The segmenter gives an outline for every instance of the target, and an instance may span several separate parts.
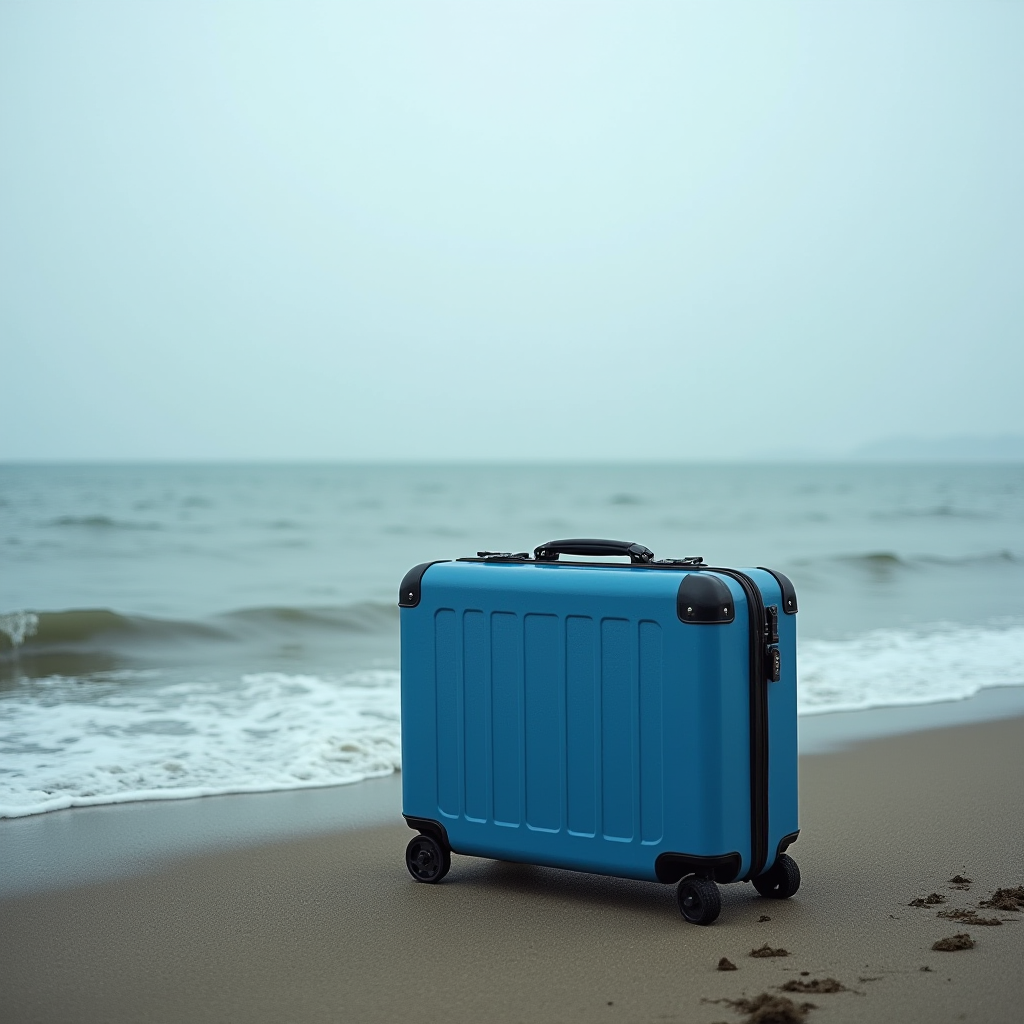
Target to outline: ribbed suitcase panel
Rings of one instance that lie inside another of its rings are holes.
[[[568,616],[565,621],[566,641],[565,670],[566,684],[567,820],[568,830],[575,835],[592,837],[597,834],[598,793],[600,781],[599,748],[597,741],[599,717],[597,682],[597,662],[598,654],[596,626],[592,618],[581,616]]]
[[[634,705],[632,679],[633,648],[631,623],[627,619],[605,618],[601,624],[601,723],[602,833],[606,839],[628,841],[633,838],[634,798],[636,775],[633,762],[634,736]]]
[[[597,621],[588,617],[468,610],[462,613],[461,638],[458,634],[458,614],[452,609],[439,609],[434,616],[434,661],[438,807],[444,815],[513,826],[525,823],[533,829],[630,842],[638,837],[646,844],[660,843],[664,826],[663,689],[664,668],[661,626],[655,622],[606,617]]]
[[[639,765],[640,823],[641,841],[646,844],[657,844],[662,840],[664,825],[663,691],[664,672],[662,630],[658,622],[640,621],[639,626],[639,713],[640,761]]]
[[[480,610],[467,610],[463,616],[463,689],[465,772],[465,813],[469,819],[481,822],[491,819],[491,735],[489,619]]]
[[[522,766],[521,635],[519,617],[513,613],[496,612],[491,615],[491,687],[493,754],[493,819],[497,824],[519,825],[522,819],[521,808]]]
[[[529,614],[524,617],[525,774],[526,806],[526,820],[529,827],[555,832],[562,829],[562,758],[564,722],[561,710],[564,699],[561,666],[565,663],[560,643],[560,620],[556,615]]]

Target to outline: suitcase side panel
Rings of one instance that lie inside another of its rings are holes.
[[[662,851],[711,856],[739,852],[745,872],[750,852],[748,658],[744,597],[738,585],[726,579],[737,610],[735,622],[711,626],[679,622],[674,600],[683,572],[603,572],[589,577],[590,570],[441,563],[426,572],[420,606],[402,609],[403,790],[405,814],[443,822],[455,851],[642,878],[655,878],[655,860]]]
[[[456,815],[460,812],[459,787],[459,750],[461,746],[458,725],[458,693],[459,671],[455,611],[448,609],[437,611],[434,618],[435,682],[435,707],[438,808],[444,813]]]
[[[692,777],[694,789],[699,791],[700,816],[709,823],[706,845],[691,852],[710,856],[722,852],[735,851],[741,854],[740,878],[748,871],[751,853],[750,779],[750,709],[748,611],[745,594],[735,580],[727,579],[736,610],[736,620],[726,628],[714,627],[697,635],[698,660],[693,668],[693,684],[690,690],[696,708],[687,717],[700,723],[700,749]],[[680,655],[684,669],[690,656],[685,649]]]
[[[402,725],[401,734],[403,807],[406,814],[416,814],[415,808],[423,809],[422,817],[435,818],[440,802],[437,784],[438,776],[437,698],[436,677],[435,621],[433,612],[425,613],[419,607],[410,609],[402,608],[400,615],[401,648],[400,655],[401,677],[400,701]]]
[[[751,569],[746,571],[759,586],[766,606],[777,605],[779,609],[778,629],[781,658],[781,673],[779,681],[768,683],[769,762],[769,822],[767,870],[774,863],[781,841],[799,830],[798,801],[798,742],[796,633],[797,614],[784,614],[782,591],[776,578],[765,570]]]

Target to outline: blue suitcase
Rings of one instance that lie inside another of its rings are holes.
[[[784,899],[798,891],[797,864],[784,852],[798,837],[795,589],[785,576],[772,570],[711,568],[699,558],[657,560],[643,545],[615,541],[563,540],[542,545],[530,554],[481,552],[474,558],[425,563],[412,568],[400,584],[403,814],[417,833],[407,848],[407,867],[418,882],[438,882],[449,872],[452,852],[676,884],[680,911],[688,921],[709,925],[721,911],[718,883],[750,880],[762,896]],[[562,560],[560,556],[629,555],[629,564]]]

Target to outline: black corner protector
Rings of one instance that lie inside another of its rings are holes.
[[[691,874],[697,874],[723,884],[736,880],[743,860],[738,852],[714,856],[693,855],[671,852],[665,852],[658,856],[655,863],[655,871],[657,879],[664,883],[672,884]]]
[[[450,850],[451,848],[445,826],[439,822],[431,819],[425,819],[402,814],[408,827],[423,834],[430,836]]]
[[[777,850],[777,857],[785,853],[790,846],[798,840],[799,836],[799,830],[787,835],[780,840]]]
[[[726,584],[720,578],[704,573],[689,573],[682,579],[677,594],[677,616],[683,623],[712,624],[732,622],[735,618],[735,608],[732,595]]]
[[[798,610],[798,606],[797,597],[794,585],[789,578],[782,573],[768,568],[759,566],[759,568],[769,573],[775,578],[779,585],[782,593],[782,608],[785,614],[796,614]]]
[[[427,569],[434,564],[445,560],[435,560],[417,565],[408,571],[402,581],[399,593],[399,607],[408,608],[416,607],[420,603],[422,578]]]

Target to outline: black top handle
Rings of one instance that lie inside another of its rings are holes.
[[[655,553],[643,545],[631,542],[602,539],[591,539],[579,538],[550,541],[535,548],[534,555],[537,561],[557,561],[560,554],[591,556],[628,556],[633,564],[644,564],[652,562]]]

